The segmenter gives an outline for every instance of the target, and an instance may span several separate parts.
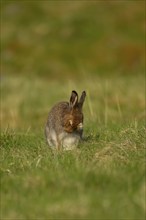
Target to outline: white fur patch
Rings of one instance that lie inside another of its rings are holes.
[[[47,138],[47,143],[48,141],[49,146],[54,147],[54,146],[57,147],[58,145],[57,137],[56,133],[52,128],[50,131],[49,129],[49,134]]]
[[[60,134],[59,138],[61,141],[62,146],[64,150],[71,150],[77,147],[78,144],[80,139],[80,136],[79,136],[75,134],[71,134],[64,132],[61,134]]]

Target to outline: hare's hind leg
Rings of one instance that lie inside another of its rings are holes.
[[[47,142],[48,145],[53,148],[53,147],[58,148],[58,144],[56,132],[52,129],[50,129],[47,125],[45,129],[45,134]]]

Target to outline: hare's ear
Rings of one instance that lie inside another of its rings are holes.
[[[81,109],[85,100],[86,94],[86,93],[87,92],[83,91],[78,104]]]
[[[70,99],[70,107],[75,107],[77,105],[78,101],[78,95],[76,91],[72,91]]]

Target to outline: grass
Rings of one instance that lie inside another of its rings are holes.
[[[144,74],[145,66],[144,41],[145,37],[144,1],[122,1],[118,2],[108,1],[89,2],[77,1],[73,2],[61,1],[5,1],[1,0],[2,19],[1,26],[2,30],[1,43],[2,58],[0,94],[1,94],[1,108],[0,122],[1,126],[0,147],[0,171],[1,194],[0,198],[1,212],[0,218],[4,220],[45,219],[86,219],[117,220],[144,220],[146,215],[145,192],[145,136],[146,132],[145,123],[145,78]],[[80,143],[76,150],[67,152],[52,152],[46,144],[44,136],[44,128],[49,110],[54,103],[63,100],[68,100],[72,90],[76,90],[80,93],[86,89],[87,95],[84,107],[84,142]]]
[[[31,133],[21,134],[8,131],[2,134],[1,139],[1,193],[2,219],[46,219],[63,218],[118,219],[144,219],[145,213],[145,195],[144,160],[145,156],[144,147],[144,138],[145,128],[142,126],[136,126],[132,124],[128,126],[108,128],[100,128],[98,136],[94,134],[88,134],[88,140],[79,146],[78,150],[69,152],[51,152],[44,142],[44,138],[41,134],[37,135]]]
[[[80,76],[75,78],[63,78],[62,80],[50,79],[47,80],[40,77],[16,76],[17,75],[9,76],[3,76],[1,83],[1,124],[4,131],[9,125],[11,128],[24,130],[24,132],[28,129],[38,130],[43,129],[50,108],[57,102],[63,100],[69,100],[71,92],[74,89],[81,93],[81,91],[86,90],[87,92],[87,97],[84,108],[85,116],[85,124],[89,126],[91,130],[99,126],[100,124],[105,126],[112,123],[124,123],[133,120],[144,121],[145,115],[145,98],[144,94],[145,90],[145,83],[143,75],[123,76],[113,76],[112,78],[108,77],[91,76],[87,73],[81,81]]]
[[[85,79],[82,83],[77,80],[68,81],[63,87],[59,82],[52,80],[48,82],[44,79],[36,78],[32,81],[29,81],[27,76],[23,77],[14,77],[5,78],[5,83],[2,87],[2,98],[6,97],[1,106],[2,113],[1,154],[1,219],[53,219],[57,218],[92,219],[144,219],[145,215],[145,137],[144,108],[145,104],[143,80],[142,76],[125,77],[112,78],[112,80],[98,77]],[[51,152],[45,142],[44,135],[44,127],[49,109],[56,101],[63,100],[67,100],[72,88],[77,88],[81,92],[85,87],[87,90],[87,97],[84,108],[85,120],[85,141],[79,145],[77,150],[69,152]],[[11,96],[6,93],[8,88]],[[49,94],[47,92],[49,86]],[[11,105],[11,109],[7,108]],[[21,89],[18,95],[19,88]]]

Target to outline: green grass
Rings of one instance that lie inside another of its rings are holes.
[[[135,126],[135,123],[127,126],[104,128],[100,129],[98,135],[92,134],[88,134],[88,140],[81,144],[77,150],[69,152],[51,152],[45,144],[43,136],[30,133],[22,134],[8,131],[2,134],[1,139],[2,148],[1,149],[1,193],[2,219],[31,219],[66,218],[125,219],[144,219],[145,213],[145,194],[144,161],[145,156],[144,147],[144,138],[145,128],[142,126]]]
[[[0,218],[4,220],[47,219],[84,219],[115,220],[144,220],[146,215],[145,192],[145,136],[146,132],[145,123],[145,59],[144,42],[145,36],[144,1],[91,1],[13,1],[1,0],[1,26],[2,30],[1,41],[1,77],[0,92],[1,96],[0,115],[1,132],[0,141],[0,184],[0,197],[1,213]],[[72,90],[76,90],[80,93],[86,89],[87,95],[84,107],[84,142],[80,143],[77,149],[69,152],[52,152],[46,144],[44,134],[44,128],[49,110],[56,102],[69,99]]]

